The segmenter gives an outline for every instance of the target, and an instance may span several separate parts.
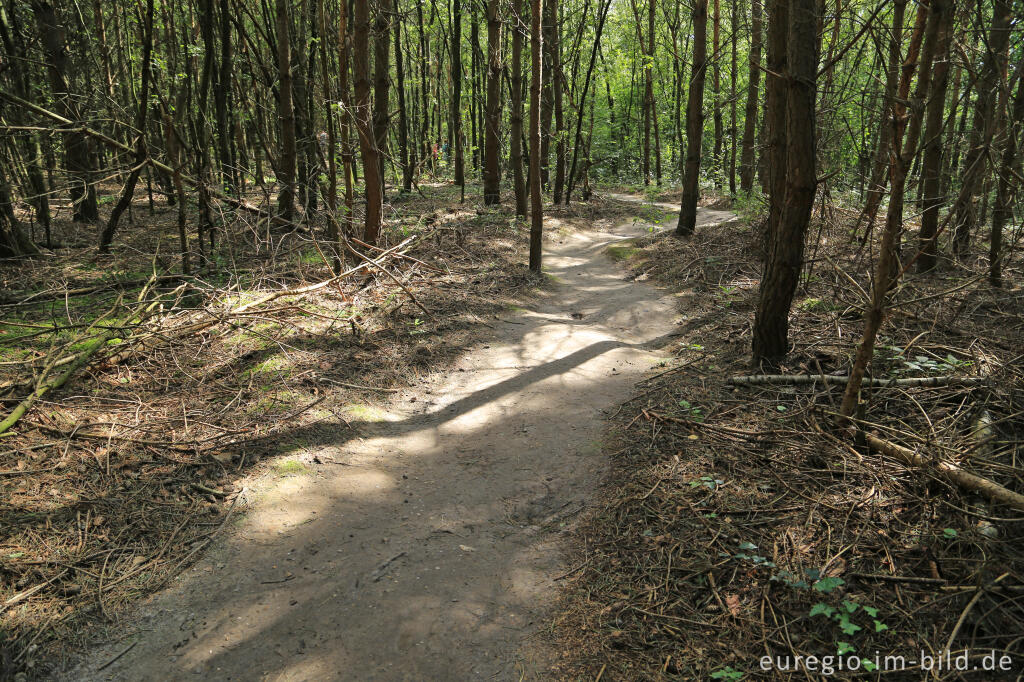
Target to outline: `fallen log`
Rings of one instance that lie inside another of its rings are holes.
[[[980,494],[993,502],[1005,505],[1019,511],[1024,511],[1024,495],[1010,490],[992,481],[967,472],[952,462],[941,460],[931,460],[910,449],[882,439],[868,432],[865,437],[869,446],[876,451],[894,458],[911,467],[932,469],[942,478],[963,488]]]
[[[727,383],[733,385],[799,385],[821,383],[837,385],[847,385],[850,376],[842,375],[823,375],[762,375],[736,376],[728,378]],[[862,384],[879,387],[924,387],[947,386],[967,386],[984,385],[990,382],[987,377],[972,377],[941,376],[937,377],[916,377],[893,379],[863,378]]]

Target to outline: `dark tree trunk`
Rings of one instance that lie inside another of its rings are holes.
[[[408,132],[409,128],[409,118],[407,110],[405,92],[405,81],[401,32],[402,21],[397,19],[394,23],[394,46],[397,82],[396,86],[399,108],[399,153],[402,170],[402,191],[407,192],[412,191],[413,165],[411,158]]]
[[[382,192],[385,188],[387,175],[385,169],[388,144],[390,64],[390,28],[392,0],[379,0],[374,25],[374,94],[373,129],[378,155],[379,174]]]
[[[542,44],[541,25],[543,4],[541,0],[532,0],[531,13],[531,73],[529,129],[530,145],[530,172],[529,176],[531,204],[531,221],[529,266],[532,271],[540,273],[542,265],[542,246],[543,224],[541,174],[541,138],[540,103],[542,88]]]
[[[489,0],[487,7],[488,44],[484,161],[484,204],[495,205],[500,203],[499,133],[501,109],[500,105],[501,75],[501,26],[498,0]]]
[[[969,244],[971,233],[977,223],[974,207],[974,199],[983,184],[986,173],[989,150],[995,130],[995,105],[999,79],[1005,71],[1010,32],[1011,4],[1009,0],[995,0],[993,17],[987,40],[986,58],[980,74],[977,86],[977,95],[968,151],[964,159],[961,183],[965,191],[961,191],[953,207],[954,252],[960,257],[965,253]]]
[[[990,247],[989,282],[996,287],[1002,286],[1003,232],[1004,225],[1011,218],[1015,197],[1021,183],[1014,172],[1021,143],[1018,136],[1024,116],[1024,74],[1018,66],[1018,87],[1009,116],[1006,121],[1003,136],[1003,146],[999,169],[995,204],[992,216]]]
[[[279,182],[278,213],[284,220],[292,221],[295,211],[297,160],[295,110],[293,102],[291,53],[290,44],[290,24],[288,10],[289,0],[276,0],[276,27],[278,54],[279,96],[278,109],[281,126],[281,144],[279,158]]]
[[[145,32],[143,53],[141,87],[135,124],[135,128],[138,132],[134,165],[124,185],[121,195],[101,233],[99,248],[100,253],[107,253],[118,225],[121,215],[130,207],[139,175],[146,164],[148,153],[145,133],[149,108],[149,94],[151,79],[151,63],[153,43],[153,22],[154,0],[147,0],[145,19]]]
[[[918,270],[925,272],[935,268],[937,253],[936,239],[938,227],[939,210],[944,202],[941,192],[941,176],[943,164],[943,134],[945,126],[946,97],[948,81],[950,49],[950,36],[954,12],[948,0],[931,0],[931,11],[940,23],[938,29],[937,59],[932,77],[932,90],[927,106],[926,115],[927,119],[923,141],[923,158],[921,176],[922,198],[922,215],[919,236],[921,254],[918,261]]]
[[[366,199],[366,213],[364,233],[364,241],[374,245],[378,238],[382,222],[383,194],[382,180],[380,174],[379,153],[372,124],[370,68],[369,63],[369,38],[371,33],[369,15],[369,0],[354,0],[353,64],[355,101],[353,108],[362,156]]]
[[[687,147],[683,171],[683,191],[680,212],[675,234],[682,235],[692,235],[695,229],[696,221],[697,203],[699,198],[699,177],[703,131],[703,98],[707,66],[707,0],[695,0],[693,12],[694,47],[693,52],[693,64],[689,87],[686,115]]]
[[[786,143],[785,196],[778,225],[772,234],[764,269],[753,331],[753,355],[755,363],[782,358],[788,351],[788,317],[803,260],[805,237],[813,206],[817,183],[816,175],[815,124],[816,86],[818,62],[817,18],[818,0],[790,0],[787,13],[776,11],[769,21],[778,22],[784,14],[788,17],[786,88]],[[777,0],[776,6],[784,4],[787,0]],[[776,27],[770,27],[773,34]]]
[[[52,92],[57,105],[57,113],[77,124],[82,118],[69,84],[69,57],[66,43],[68,30],[61,22],[53,5],[49,2],[33,1],[32,6],[39,29],[47,60],[46,66]],[[73,220],[77,222],[96,222],[99,218],[98,205],[95,188],[91,183],[93,171],[93,152],[90,139],[83,133],[76,130],[65,135],[65,165],[70,177],[70,193],[73,206]]]
[[[522,48],[523,36],[521,27],[522,21],[522,0],[513,0],[512,51],[510,85],[511,89],[510,136],[510,162],[512,166],[516,208],[516,214],[524,218],[527,216],[528,206],[527,190],[523,165],[523,110]]]
[[[465,184],[461,102],[462,80],[461,40],[461,0],[452,0],[452,14],[451,59],[452,96],[450,105],[450,146],[454,153],[454,182],[461,187],[464,195]]]
[[[759,109],[759,96],[762,23],[762,8],[760,0],[752,0],[751,42],[749,56],[749,77],[747,98],[745,108],[743,137],[742,142],[740,168],[740,189],[745,192],[750,192],[753,188],[754,176],[756,123]]]

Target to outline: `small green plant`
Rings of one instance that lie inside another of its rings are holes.
[[[836,607],[820,602],[816,603],[808,613],[809,617],[822,615],[836,622],[843,633],[850,637],[865,628],[861,625],[855,622],[853,617],[859,610],[870,619],[874,632],[880,632],[890,629],[879,617],[879,612],[877,608],[870,606],[863,606],[851,600],[843,600],[840,606]],[[844,642],[837,642],[838,645],[850,646]]]
[[[680,400],[678,404],[688,416],[691,420],[698,422],[704,422],[704,415],[701,408],[693,405],[688,400]]]
[[[698,479],[693,480],[689,482],[690,488],[705,487],[713,491],[717,489],[719,486],[724,484],[724,480],[714,478],[710,476],[703,476]]]
[[[725,667],[710,674],[711,679],[720,680],[740,680],[744,678],[744,673],[735,669],[730,666]]]

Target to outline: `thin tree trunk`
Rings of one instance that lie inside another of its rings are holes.
[[[487,7],[488,44],[484,161],[484,204],[495,205],[500,203],[499,132],[501,109],[500,97],[501,61],[501,23],[499,15],[499,0],[489,0]]]
[[[542,44],[541,25],[543,4],[541,0],[532,0],[531,23],[531,75],[529,124],[530,146],[530,168],[531,222],[529,267],[533,272],[540,273],[542,265],[542,239],[543,225],[541,171],[541,138],[540,103],[542,88]]]
[[[921,4],[920,9],[928,14],[918,79],[910,105],[908,134],[904,143],[904,134],[908,127],[906,104],[906,93],[917,62],[905,63],[900,86],[900,95],[891,108],[891,188],[885,228],[883,232],[875,267],[870,304],[865,312],[865,326],[840,408],[840,414],[844,419],[853,416],[859,402],[862,381],[872,356],[877,335],[884,318],[886,298],[892,287],[898,264],[896,253],[903,224],[903,208],[907,175],[914,159],[930,83],[932,64],[941,39],[941,23],[943,19],[940,12],[928,12],[928,4]]]
[[[961,183],[966,190],[961,192],[951,210],[954,214],[953,227],[953,246],[957,256],[964,256],[969,245],[971,233],[977,222],[973,203],[986,175],[989,150],[995,130],[995,102],[998,80],[1005,71],[1010,33],[1011,5],[1009,0],[994,0],[993,18],[987,40],[986,58],[978,80],[975,110],[967,153],[964,159]]]
[[[759,89],[761,65],[760,65],[762,33],[762,9],[761,0],[752,0],[751,41],[749,55],[749,71],[748,90],[744,118],[744,130],[742,144],[740,170],[740,189],[745,192],[750,192],[753,187],[755,165],[755,139],[757,118],[759,109]]]
[[[947,4],[948,0],[932,0],[931,11],[940,20],[936,63],[932,77],[932,91],[927,106],[926,114],[927,120],[922,144],[923,152],[921,179],[923,210],[919,235],[921,254],[918,261],[918,270],[927,272],[935,267],[937,255],[936,237],[938,226],[939,209],[944,202],[941,192],[941,178],[943,163],[943,133],[945,126],[946,99],[950,61],[950,39],[955,7]]]
[[[1013,101],[1012,111],[1007,119],[1003,136],[1003,146],[998,175],[998,181],[995,206],[993,210],[990,242],[989,267],[989,281],[993,287],[1002,287],[1003,233],[1003,228],[1007,220],[1011,219],[1014,202],[1020,183],[1014,174],[1021,143],[1018,136],[1024,116],[1024,75],[1018,65],[1018,89]]]
[[[452,15],[451,60],[452,95],[450,105],[450,144],[454,152],[454,182],[462,188],[463,197],[465,190],[464,161],[461,101],[462,79],[461,40],[461,0],[452,0]]]
[[[283,220],[292,221],[295,211],[297,160],[295,111],[293,103],[291,54],[290,43],[290,24],[288,10],[289,0],[276,0],[276,32],[278,52],[279,94],[278,110],[281,128],[281,145],[279,157],[279,179],[278,213]]]
[[[510,134],[510,162],[512,166],[516,208],[516,214],[524,218],[527,216],[528,204],[527,190],[523,165],[523,148],[522,144],[523,110],[522,48],[523,38],[522,24],[522,0],[513,0],[513,10],[511,71],[510,82],[511,91]]]
[[[120,197],[113,209],[107,223],[102,231],[99,246],[100,253],[107,253],[118,225],[121,216],[131,203],[139,175],[146,164],[148,155],[145,132],[148,112],[150,107],[149,96],[151,77],[151,65],[153,42],[153,22],[154,0],[147,0],[145,20],[145,34],[143,50],[141,88],[135,125],[138,134],[134,165],[125,183]]]
[[[707,66],[707,0],[695,0],[693,12],[694,47],[693,52],[693,64],[689,87],[686,115],[687,145],[683,173],[683,190],[679,218],[675,233],[682,236],[691,235],[695,232],[697,205],[699,197],[699,177],[704,116],[703,115],[703,98]]]
[[[399,109],[399,153],[402,170],[402,192],[408,192],[412,191],[413,165],[410,153],[409,136],[408,132],[409,126],[409,118],[407,110],[405,92],[405,80],[401,34],[402,19],[394,20],[394,46],[397,82],[396,87]]]
[[[382,224],[383,194],[382,180],[380,174],[379,153],[373,128],[370,95],[371,88],[369,58],[369,38],[371,31],[369,16],[369,0],[354,0],[353,62],[355,100],[354,105],[354,116],[358,133],[363,165],[366,200],[366,214],[364,232],[364,241],[371,244],[376,244]]]

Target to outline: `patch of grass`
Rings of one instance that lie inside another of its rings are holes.
[[[284,460],[274,464],[273,468],[275,473],[281,476],[285,476],[304,475],[312,472],[305,464],[297,460]]]
[[[359,420],[367,422],[376,422],[383,421],[386,413],[381,409],[375,406],[357,403],[353,403],[345,406],[345,412],[352,417]]]
[[[635,246],[629,245],[614,245],[606,247],[605,250],[609,257],[618,262],[623,262],[628,261],[641,251],[641,249]]]

